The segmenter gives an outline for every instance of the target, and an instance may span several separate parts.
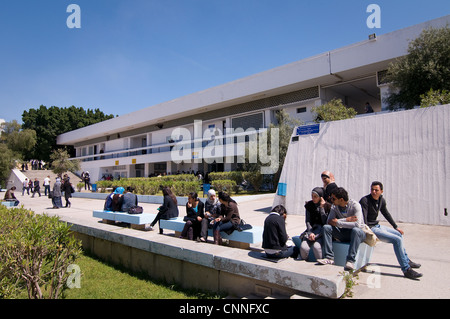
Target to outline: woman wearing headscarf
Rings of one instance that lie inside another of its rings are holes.
[[[53,196],[52,198],[53,208],[57,209],[63,207],[62,202],[61,195],[62,197],[61,188],[61,178],[59,177],[57,177],[55,182],[53,186]]]
[[[122,207],[123,200],[123,196],[124,188],[122,187],[117,187],[113,193],[112,195],[111,210],[114,211],[121,211]]]
[[[207,194],[207,198],[205,202],[205,211],[204,216],[206,217],[202,219],[201,227],[200,240],[203,242],[207,242],[208,234],[208,228],[212,228],[214,219],[220,217],[220,210],[221,204],[217,196],[216,197],[216,192],[212,189],[210,189]]]
[[[330,211],[331,205],[324,200],[324,192],[322,187],[317,187],[312,190],[311,194],[312,200],[307,202],[304,206],[306,210],[305,215],[305,221],[307,229],[300,235],[301,240],[300,251],[300,255],[303,260],[307,260],[311,247],[316,259],[322,259],[322,239],[321,237],[323,225],[326,224],[329,211]]]

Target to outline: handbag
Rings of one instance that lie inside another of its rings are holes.
[[[48,194],[48,198],[51,199],[55,196],[53,196],[53,191],[50,190]]]
[[[242,219],[241,218],[240,223],[237,227],[237,230],[240,232],[246,230],[252,229],[252,225],[248,224]]]
[[[133,206],[129,208],[128,213],[131,214],[142,214],[143,212],[143,207],[139,206]]]
[[[365,232],[366,236],[364,243],[372,247],[374,247],[379,240],[378,238],[370,228],[366,225],[364,225],[363,230]]]

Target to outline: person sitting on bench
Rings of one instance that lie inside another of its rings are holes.
[[[420,268],[421,265],[411,261],[407,254],[403,244],[403,236],[404,232],[397,225],[393,219],[386,206],[386,201],[383,197],[383,183],[374,180],[371,185],[371,193],[361,198],[360,203],[362,209],[365,222],[371,229],[373,231],[380,241],[393,244],[394,251],[405,277],[412,279],[416,279],[422,277],[422,274],[415,271],[411,268]],[[380,211],[393,228],[389,228],[379,224],[377,218]]]
[[[319,260],[318,263],[323,265],[334,264],[334,255],[332,247],[332,242],[333,238],[343,242],[350,242],[350,245],[344,269],[347,270],[354,270],[354,266],[356,259],[356,255],[358,251],[360,244],[364,241],[366,236],[363,230],[364,223],[361,206],[358,202],[352,199],[349,199],[347,191],[343,187],[338,187],[331,193],[331,198],[334,204],[331,209],[330,213],[327,220],[327,225],[323,225],[323,252],[324,258]]]
[[[14,190],[16,190],[16,188],[17,187],[13,186],[5,193],[4,199],[5,201],[9,201],[14,202],[14,206],[18,206],[19,202],[15,196],[14,194]]]
[[[219,192],[219,200],[221,204],[221,215],[214,220],[213,231],[214,240],[214,244],[222,244],[222,238],[220,234],[221,231],[231,234],[237,228],[240,223],[240,217],[239,210],[236,203],[227,193],[223,192]]]
[[[188,196],[188,201],[186,204],[186,215],[183,220],[186,222],[181,235],[182,238],[186,238],[190,240],[195,240],[199,237],[200,233],[201,223],[205,217],[204,212],[204,205],[202,201],[200,201],[196,192],[191,192]]]
[[[153,230],[154,225],[161,219],[165,219],[167,220],[176,217],[178,217],[179,213],[176,196],[174,195],[169,187],[165,186],[162,191],[164,196],[163,201],[163,205],[158,208],[159,212],[151,224],[149,230]],[[158,233],[163,234],[163,230],[160,226]]]

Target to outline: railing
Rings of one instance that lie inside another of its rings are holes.
[[[190,143],[190,148],[193,150],[210,146],[211,143],[218,143],[221,145],[225,145],[238,144],[244,142],[249,142],[247,137],[268,131],[266,127],[258,130],[251,130],[235,133],[218,135],[216,136],[212,133],[213,138],[203,138],[193,139],[185,141],[183,139],[169,143],[161,143],[142,147],[117,150],[96,154],[80,156],[72,158],[70,160],[93,161],[127,157],[163,153],[167,153],[171,151],[174,146],[187,148]]]

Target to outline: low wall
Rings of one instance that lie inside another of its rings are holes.
[[[252,294],[282,295],[289,296],[296,294],[311,294],[317,296],[331,298],[338,298],[343,294],[345,287],[342,276],[338,275],[334,267],[325,267],[315,266],[311,263],[302,262],[291,259],[276,263],[258,259],[259,252],[201,243],[179,239],[172,236],[155,234],[157,232],[146,232],[99,223],[95,225],[83,225],[76,222],[68,222],[72,227],[76,237],[82,240],[84,249],[109,262],[123,266],[133,271],[146,273],[152,278],[165,280],[169,283],[175,283],[185,288],[191,288],[232,295],[240,297]]]

